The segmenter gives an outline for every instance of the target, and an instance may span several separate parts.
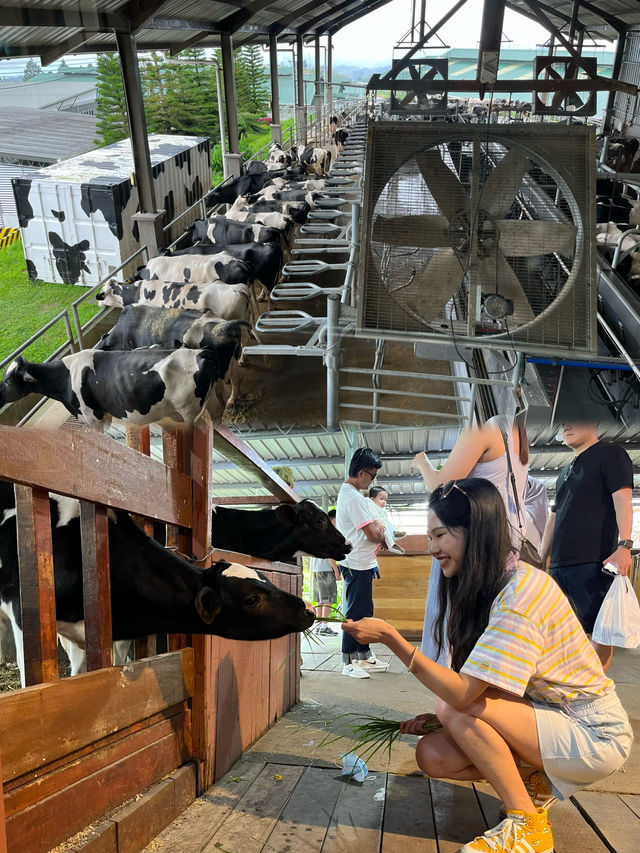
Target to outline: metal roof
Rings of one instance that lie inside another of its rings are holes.
[[[0,57],[39,55],[45,65],[66,53],[110,51],[116,49],[114,30],[134,32],[140,51],[166,49],[177,52],[196,40],[200,47],[219,47],[221,32],[231,32],[237,46],[252,42],[266,42],[270,33],[276,33],[280,40],[292,40],[298,35],[321,35],[335,32],[347,24],[390,2],[386,0],[257,0],[253,2],[210,2],[206,0],[93,0],[84,8],[78,9],[77,0],[8,0],[3,5],[2,21],[11,24],[0,28]]]
[[[578,14],[578,22],[588,31],[593,31],[612,40],[616,38],[620,30],[640,24],[640,4],[635,0],[580,0],[580,8]],[[544,13],[555,26],[560,28],[568,22],[571,18],[574,6],[574,0],[557,0],[553,3],[541,3]],[[525,0],[507,0],[507,4],[511,9],[522,13],[529,17],[533,16],[531,8]]]
[[[13,106],[9,109],[0,108],[0,160],[32,161],[53,162],[85,152],[93,148],[96,131],[96,117],[92,116],[53,110],[42,110]]]
[[[91,94],[95,95],[96,87],[95,76],[93,82],[72,80],[48,80],[20,82],[5,81],[0,88],[0,110],[11,109],[15,107],[27,107],[35,109],[44,110],[66,101],[73,100],[84,94]]]

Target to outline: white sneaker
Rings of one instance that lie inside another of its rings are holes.
[[[367,671],[384,671],[388,668],[389,664],[381,661],[374,657],[372,657],[365,660],[357,660],[360,667]]]
[[[350,676],[350,677],[359,679],[366,678],[370,678],[369,674],[362,669],[363,668],[358,667],[353,664],[343,664],[342,675]]]

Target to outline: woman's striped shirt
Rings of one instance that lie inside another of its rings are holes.
[[[614,689],[613,683],[604,673],[598,657],[565,596],[552,577],[521,561],[507,584],[493,602],[487,627],[478,640],[461,671],[510,693],[540,702],[559,704],[578,699],[605,695]]]

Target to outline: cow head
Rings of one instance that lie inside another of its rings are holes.
[[[130,281],[123,283],[118,282],[114,279],[110,279],[96,295],[97,301],[102,302],[104,306],[115,307],[121,307],[131,304],[135,304],[138,300],[140,292],[140,285]]]
[[[343,536],[334,526],[326,513],[312,501],[304,500],[294,504],[282,504],[276,508],[275,513],[279,522],[292,529],[295,534],[299,553],[320,558],[329,558],[340,562],[352,549]]]
[[[202,573],[203,585],[196,595],[195,604],[198,615],[204,624],[203,633],[210,633],[230,639],[243,640],[257,640],[274,639],[288,634],[305,630],[313,624],[315,613],[301,598],[281,590],[269,581],[264,574],[239,564],[221,561]]]
[[[10,363],[5,372],[3,380],[0,383],[0,406],[17,401],[32,392],[36,392],[36,380],[29,374],[28,367],[29,363],[20,355],[14,361]]]

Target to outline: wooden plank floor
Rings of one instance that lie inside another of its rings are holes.
[[[466,842],[499,822],[499,802],[487,784],[453,783],[416,776],[400,776],[383,773],[370,774],[362,784],[347,784],[337,768],[254,762],[244,756],[224,778],[195,803],[144,850],[153,853],[313,853],[454,853]],[[572,801],[556,804],[551,811],[556,853],[637,853],[640,836],[640,797],[583,791]],[[591,825],[596,822],[600,836]]]

